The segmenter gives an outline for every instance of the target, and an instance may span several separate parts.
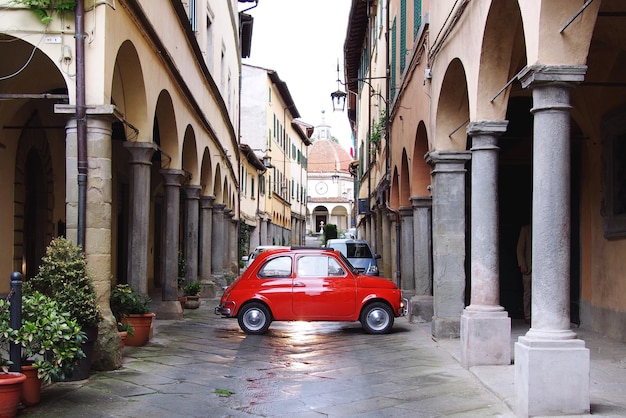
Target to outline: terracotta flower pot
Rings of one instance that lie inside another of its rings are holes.
[[[21,365],[21,371],[26,377],[22,387],[22,395],[21,399],[23,404],[26,406],[30,406],[35,405],[39,403],[41,398],[41,385],[42,383],[37,374],[37,368],[31,365]]]
[[[126,331],[118,331],[119,334],[121,342],[121,347],[122,351],[124,349],[126,344],[126,340],[128,337],[128,332]]]
[[[183,310],[185,309],[185,305],[187,301],[187,296],[178,296],[178,300],[180,303]]]
[[[23,383],[26,379],[25,374],[14,372],[7,372],[9,373],[0,372],[0,418],[10,418],[16,416],[22,392]]]
[[[122,319],[122,323],[128,323],[132,324],[134,331],[134,336],[127,336],[126,341],[126,346],[143,346],[149,341],[152,324],[155,313],[148,313],[146,314],[130,314]]]
[[[200,299],[199,295],[195,295],[193,296],[187,296],[187,300],[185,304],[185,308],[188,309],[195,309],[199,308],[200,304]]]

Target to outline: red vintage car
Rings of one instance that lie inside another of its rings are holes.
[[[237,318],[240,328],[248,334],[261,334],[267,331],[272,321],[360,321],[365,331],[372,334],[382,334],[391,331],[395,317],[406,316],[408,303],[394,282],[388,279],[359,274],[341,253],[332,249],[304,247],[291,247],[263,251],[238,279],[225,290],[220,303],[215,309],[215,313],[230,318]]]

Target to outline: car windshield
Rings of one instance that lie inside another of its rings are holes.
[[[348,258],[373,258],[373,257],[368,245],[365,243],[354,243],[349,242],[345,243],[332,243],[331,247],[338,250]]]
[[[342,252],[338,251],[338,254],[344,263],[350,270],[353,274],[357,274],[358,272],[355,268],[350,262],[344,255]]]

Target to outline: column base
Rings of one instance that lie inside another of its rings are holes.
[[[183,319],[183,310],[179,301],[175,300],[176,301],[161,301],[155,304],[155,308],[156,318],[160,320],[178,320]]]
[[[414,323],[419,323],[432,322],[434,313],[433,302],[433,296],[423,295],[417,295],[412,297],[409,302],[410,308],[410,313],[409,322]]]
[[[498,306],[499,310],[484,311],[474,310],[470,307],[465,309],[461,317],[460,331],[461,335],[461,364],[467,368],[478,365],[511,365],[511,321],[506,311]]]
[[[515,368],[516,414],[523,417],[543,415],[569,415],[590,414],[590,352],[585,347],[585,342],[579,339],[563,340],[541,340],[522,336],[515,345]]]
[[[458,317],[454,318],[442,317],[433,317],[432,326],[432,335],[436,338],[459,338],[460,334],[460,320]]]

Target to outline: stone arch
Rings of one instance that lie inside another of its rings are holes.
[[[444,77],[439,98],[439,102],[437,107],[436,122],[437,129],[434,147],[437,150],[461,150],[466,148],[466,128],[469,122],[469,108],[467,82],[465,70],[460,60],[456,57],[449,64]]]
[[[142,66],[136,49],[132,42],[127,40],[120,45],[116,58],[111,85],[111,101],[123,115],[125,120],[131,124],[136,130],[127,125],[124,126],[125,134],[125,138],[134,141],[138,131],[147,133],[151,132],[150,119],[147,113],[147,104],[145,83]],[[142,137],[135,140],[147,141],[151,138],[147,134]]]
[[[26,281],[37,274],[41,258],[45,253],[46,247],[54,235],[54,222],[52,218],[54,203],[53,185],[54,177],[48,140],[43,129],[33,129],[41,126],[41,122],[36,111],[27,122],[20,138],[16,156],[15,169],[14,198],[14,266],[13,270],[22,272]]]
[[[221,165],[218,163],[216,167],[214,178],[213,193],[216,199],[216,203],[225,203],[224,201],[223,190],[221,180],[222,176],[221,171]]]
[[[399,196],[399,202],[397,207],[410,206],[411,202],[410,201],[411,193],[410,184],[409,165],[407,153],[406,149],[403,149],[402,156],[402,163],[400,173]]]
[[[161,168],[173,169],[181,167],[181,157],[179,154],[179,147],[178,134],[175,111],[171,97],[168,91],[162,90],[158,98],[155,111],[154,124],[154,139],[161,149]]]
[[[491,3],[486,21],[483,35],[476,90],[476,108],[471,110],[472,120],[501,120],[505,117],[507,101],[512,88],[507,88],[498,95],[499,91],[506,86],[507,82],[526,66],[526,48],[524,36],[522,18],[517,0],[500,0]]]
[[[182,157],[182,167],[190,176],[189,184],[200,185],[200,179],[198,165],[198,157],[196,136],[192,126],[188,125],[185,131],[183,142]]]
[[[201,168],[200,175],[200,184],[202,188],[201,194],[207,196],[213,194],[213,176],[211,155],[208,147],[206,147],[202,156]]]
[[[411,192],[412,196],[429,196],[430,194],[428,188],[431,182],[430,171],[430,167],[425,160],[425,155],[429,152],[428,141],[428,135],[424,121],[420,121],[417,128],[413,152],[411,170]]]
[[[390,206],[394,208],[398,208],[399,204],[400,194],[400,188],[399,183],[400,181],[397,166],[393,166],[393,173],[391,179],[391,184],[389,194],[389,202]]]

